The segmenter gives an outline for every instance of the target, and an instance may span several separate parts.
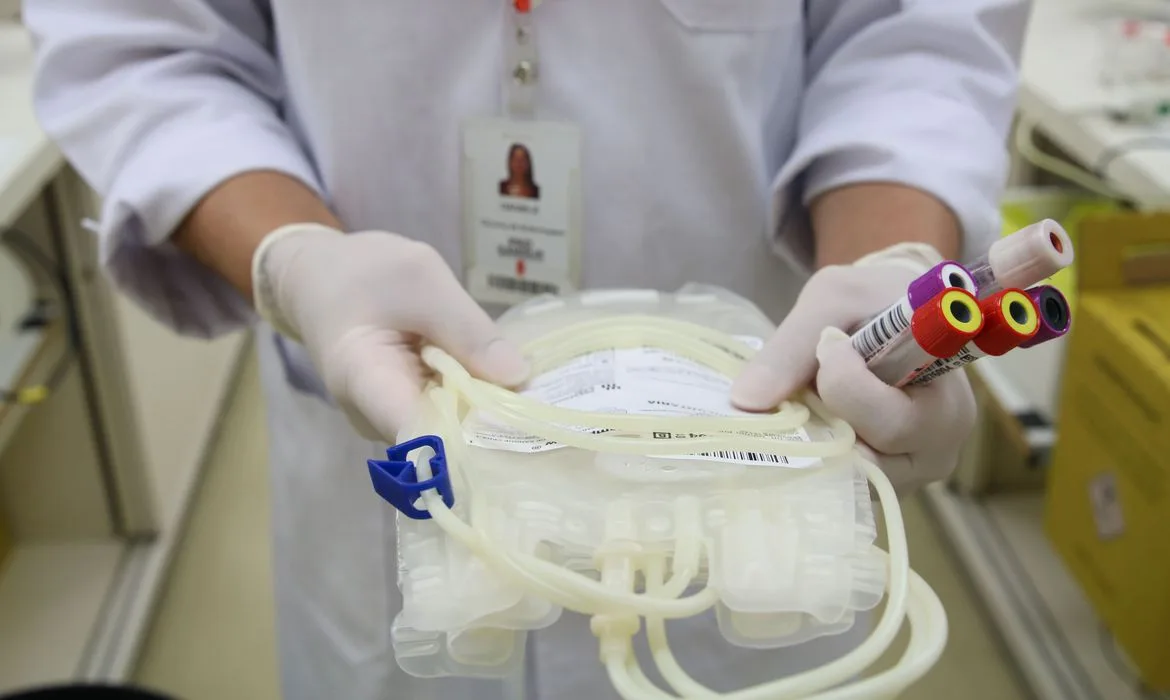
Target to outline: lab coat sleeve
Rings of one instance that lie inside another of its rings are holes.
[[[1015,104],[1019,61],[1030,3],[1025,0],[819,0],[807,4],[806,89],[801,108],[796,144],[774,183],[777,251],[801,270],[811,269],[815,250],[806,207],[816,196],[835,187],[862,182],[889,182],[907,185],[934,195],[952,210],[961,224],[963,261],[982,254],[999,230],[999,201],[1009,168],[1006,143]]]
[[[78,171],[103,199],[100,227],[100,259],[117,286],[141,303],[154,317],[184,334],[212,337],[253,321],[251,305],[223,280],[172,246],[169,236],[200,198],[226,179],[246,171],[267,170],[285,173],[320,191],[311,163],[280,116],[283,80],[271,48],[268,0],[25,0],[23,14],[38,49],[34,99],[39,121]]]

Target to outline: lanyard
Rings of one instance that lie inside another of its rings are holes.
[[[538,75],[538,63],[532,11],[541,0],[508,0],[513,9],[509,37],[506,43],[509,49],[505,66],[506,73],[504,77],[505,93],[504,97],[507,116],[514,118],[532,118],[535,112],[535,91]]]

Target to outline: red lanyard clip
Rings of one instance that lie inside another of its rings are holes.
[[[516,12],[523,14],[530,13],[532,8],[532,0],[513,0],[513,4]]]

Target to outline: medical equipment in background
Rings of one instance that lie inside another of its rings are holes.
[[[1100,58],[1100,82],[1107,87],[1131,87],[1136,85],[1165,83],[1170,80],[1170,24],[1156,19],[1129,17],[1110,19],[1102,24],[1102,54]]]
[[[986,298],[980,302],[984,323],[983,329],[956,354],[937,360],[915,371],[894,386],[899,386],[924,384],[983,357],[1003,355],[1035,336],[1040,327],[1039,314],[1035,301],[1021,289],[1007,289]]]
[[[588,615],[612,683],[626,700],[675,697],[653,686],[639,668],[630,643],[643,621],[658,671],[680,697],[753,699],[894,697],[924,674],[940,656],[947,633],[945,611],[928,585],[909,568],[905,534],[895,493],[883,473],[854,450],[855,434],[811,393],[766,415],[734,411],[728,398],[731,380],[774,328],[752,304],[721,289],[690,286],[674,294],[640,291],[593,292],[566,298],[540,298],[515,307],[500,319],[500,328],[532,357],[535,378],[518,394],[477,380],[435,346],[423,349],[423,360],[435,373],[415,423],[382,460],[368,462],[374,489],[395,508],[402,611],[393,622],[393,646],[398,664],[410,675],[504,677],[519,671],[527,631],[549,626],[566,608]],[[663,622],[716,608],[720,632],[733,645],[776,649],[849,630],[857,614],[875,608],[884,595],[888,605],[869,638],[854,651],[815,670],[730,694],[714,693],[690,678],[670,653]],[[866,678],[857,677],[888,648],[908,614],[913,633],[907,651],[894,667]],[[877,533],[867,480],[876,490],[886,522],[888,554],[874,546]]]
[[[1136,135],[1119,141],[1102,150],[1092,164],[1087,167],[1048,153],[1041,149],[1034,140],[1039,125],[1036,120],[1022,116],[1017,121],[1013,139],[1016,151],[1027,162],[1033,166],[1064,179],[1105,200],[1114,200],[1120,203],[1133,202],[1132,197],[1109,182],[1108,175],[1112,166],[1129,154],[1151,151],[1164,151],[1170,148],[1170,133],[1164,129],[1152,128],[1148,125]],[[1104,112],[1114,113],[1111,108]]]
[[[1153,96],[1129,96],[1115,101],[1106,108],[1106,112],[1113,120],[1126,124],[1139,126],[1154,127],[1167,123],[1170,118],[1170,95],[1157,95]]]

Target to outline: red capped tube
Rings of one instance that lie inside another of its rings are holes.
[[[949,357],[961,349],[979,333],[983,326],[982,312],[974,294],[963,289],[953,288],[942,291],[915,311],[911,319],[910,332],[898,337],[867,362],[867,366],[879,379],[892,386],[901,386],[913,376],[915,372],[939,358]]]
[[[984,318],[984,328],[972,341],[980,351],[989,356],[1000,356],[1018,347],[1035,336],[1040,327],[1039,313],[1035,301],[1022,290],[1013,288],[994,294],[980,303]]]
[[[984,322],[983,328],[973,340],[951,355],[936,360],[920,368],[904,380],[902,385],[922,385],[987,356],[999,356],[1021,346],[1036,336],[1041,327],[1040,313],[1034,296],[1020,289],[1007,289],[992,295],[979,303]]]
[[[911,324],[911,331],[919,346],[927,353],[936,358],[948,357],[954,354],[981,331],[983,326],[982,313],[974,296],[965,290],[955,288],[940,293],[915,312]]]

